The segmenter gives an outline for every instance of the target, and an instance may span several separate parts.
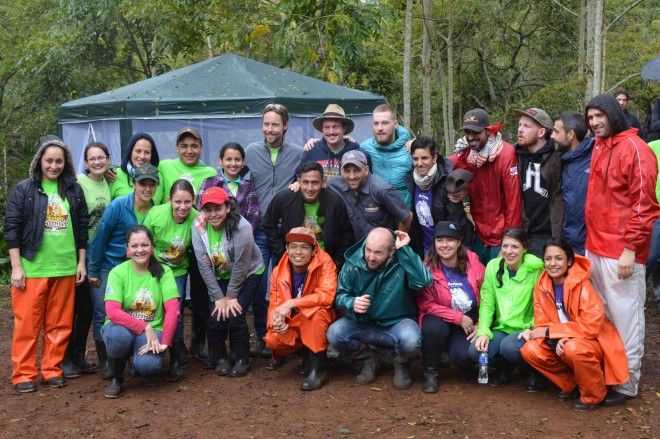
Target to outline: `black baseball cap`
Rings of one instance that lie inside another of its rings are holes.
[[[488,113],[484,110],[480,108],[470,110],[465,113],[463,120],[463,130],[481,133],[489,124],[489,118]]]
[[[463,239],[462,238],[461,228],[456,223],[449,221],[441,221],[436,224],[434,232],[434,238],[443,237],[447,237],[459,240]]]

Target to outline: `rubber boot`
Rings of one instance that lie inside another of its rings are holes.
[[[372,383],[376,378],[378,367],[378,360],[376,356],[375,352],[370,349],[366,349],[360,356],[363,360],[362,367],[360,373],[355,377],[355,383],[363,385]]]
[[[410,375],[409,367],[409,363],[407,359],[400,356],[396,356],[393,361],[394,370],[393,381],[393,386],[398,389],[402,390],[409,389],[412,384],[412,379]]]
[[[182,340],[179,340],[174,342],[171,349],[169,353],[169,366],[168,381],[173,382],[180,382],[183,378],[183,367],[185,347]]]
[[[98,369],[102,371],[103,379],[107,380],[111,378],[111,374],[110,367],[108,363],[108,360],[105,343],[101,341],[95,341],[95,344],[98,361],[98,366],[97,364]]]
[[[424,376],[423,387],[422,389],[424,393],[437,393],[439,389],[439,382],[438,378],[439,376],[438,372],[438,368],[428,366],[424,368]]]
[[[107,358],[107,362],[110,373],[110,382],[104,387],[104,397],[111,399],[117,398],[121,395],[123,380],[123,373],[127,360],[126,358],[120,359]]]
[[[327,382],[326,363],[326,352],[323,351],[316,353],[306,350],[305,354],[307,359],[308,368],[308,372],[303,381],[301,387],[302,391],[312,391],[320,388]]]

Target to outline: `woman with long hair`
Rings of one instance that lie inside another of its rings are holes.
[[[157,168],[159,164],[160,160],[155,141],[152,136],[146,133],[136,133],[129,141],[126,149],[126,153],[122,158],[120,166],[111,169],[115,176],[111,186],[111,195],[113,200],[119,197],[127,195],[134,191],[134,172],[136,168],[146,164],[150,164]],[[158,185],[153,197],[154,204],[160,204],[163,198],[162,186]]]
[[[461,228],[453,222],[441,221],[435,225],[433,248],[429,250],[426,263],[433,277],[432,285],[422,290],[417,297],[419,312],[419,320],[422,332],[422,351],[424,367],[424,377],[423,392],[434,393],[438,391],[438,372],[443,351],[447,353],[451,362],[463,370],[469,370],[472,365],[468,352],[470,344],[475,337],[479,302],[479,292],[484,276],[484,268],[477,255],[463,245]]]
[[[249,370],[249,332],[245,314],[251,304],[258,289],[264,269],[261,253],[255,243],[251,226],[245,218],[241,217],[234,201],[225,190],[218,187],[208,188],[202,195],[201,205],[206,221],[193,227],[192,241],[200,273],[208,289],[210,313],[207,334],[210,366],[215,368],[217,374],[235,377],[244,376]],[[231,350],[231,357],[227,353],[226,342],[228,337]]]
[[[173,272],[170,268],[159,263],[154,254],[153,236],[145,226],[135,225],[126,234],[126,254],[128,259],[112,269],[108,277],[105,301],[107,320],[102,329],[103,340],[106,347],[111,378],[110,383],[104,387],[104,397],[109,398],[117,398],[122,391],[123,373],[126,363],[130,357],[136,375],[147,378],[160,373],[162,369],[162,358],[166,350],[171,346],[179,314],[179,295]]]
[[[623,398],[608,397],[607,387],[626,383],[629,377],[625,351],[620,337],[615,327],[607,317],[602,299],[590,281],[590,263],[588,259],[575,253],[568,242],[562,239],[554,239],[547,243],[543,250],[545,269],[534,289],[534,328],[525,330],[520,336],[526,341],[520,352],[528,364],[551,380],[561,390],[559,397],[563,400],[579,398],[574,407],[579,410],[590,410],[600,404],[613,405],[624,402]]]
[[[12,344],[12,383],[17,393],[27,393],[36,391],[36,383],[39,373],[37,366],[37,346],[43,329],[41,372],[44,384],[54,388],[65,386],[61,366],[71,332],[74,308],[75,286],[82,283],[86,276],[85,260],[88,235],[88,214],[83,192],[76,180],[70,150],[57,136],[46,136],[41,139],[30,166],[29,177],[16,185],[9,195],[6,208],[4,236],[8,246],[11,265],[11,289],[14,324]]]
[[[470,348],[470,355],[476,363],[481,352],[488,352],[489,364],[494,365],[498,373],[493,384],[505,384],[510,382],[513,368],[524,364],[519,350],[525,341],[520,337],[521,332],[532,327],[534,315],[533,310],[533,289],[543,269],[543,261],[527,251],[528,241],[524,230],[515,228],[504,231],[501,249],[501,255],[488,263],[480,293],[481,300],[475,342]]]
[[[186,287],[192,249],[192,227],[198,212],[193,207],[195,195],[191,183],[184,179],[179,179],[172,185],[169,195],[169,202],[152,208],[147,215],[144,224],[152,233],[154,237],[154,249],[157,260],[173,270],[180,297],[180,317],[178,323],[174,342],[170,350],[170,378],[175,381],[179,381],[183,376],[183,365],[185,352],[183,320],[183,306],[186,296]]]

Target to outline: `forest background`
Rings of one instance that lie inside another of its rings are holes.
[[[337,84],[382,94],[398,111],[401,122],[418,134],[432,135],[449,152],[460,132],[462,113],[477,106],[489,110],[492,120],[503,121],[508,139],[516,132],[516,109],[532,106],[542,107],[552,115],[565,110],[582,111],[586,99],[623,85],[634,96],[631,111],[644,121],[650,102],[660,95],[660,83],[643,82],[639,76],[642,65],[660,54],[660,1],[651,0],[373,0],[0,0],[0,209],[3,213],[7,190],[25,176],[39,136],[57,131],[57,108],[66,101],[103,92],[221,54],[231,52]],[[8,264],[4,242],[0,238],[0,284],[6,282]]]

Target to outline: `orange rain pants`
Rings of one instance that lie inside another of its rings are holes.
[[[300,312],[288,321],[289,327],[284,333],[277,333],[270,327],[264,339],[267,347],[273,351],[274,356],[279,357],[285,356],[294,353],[303,346],[307,347],[311,351],[315,353],[321,352],[327,350],[327,340],[326,335],[328,327],[334,320],[334,316],[331,310],[325,309],[319,309],[309,318]]]
[[[12,385],[27,381],[36,381],[38,377],[37,362],[36,358],[38,339],[43,327],[44,337],[42,352],[41,371],[44,380],[62,376],[60,364],[63,360],[72,328],[75,294],[75,276],[66,276],[49,278],[26,278],[25,283],[25,289],[21,290],[12,287],[12,308],[14,315],[14,325],[11,357],[13,370],[12,377]]]
[[[521,353],[525,361],[548,378],[564,392],[571,392],[577,385],[579,389],[580,399],[584,404],[598,404],[604,399],[607,392],[602,364],[603,360],[602,348],[597,340],[581,338],[567,339],[564,347],[564,351],[560,357],[541,339],[528,340],[521,349]]]

